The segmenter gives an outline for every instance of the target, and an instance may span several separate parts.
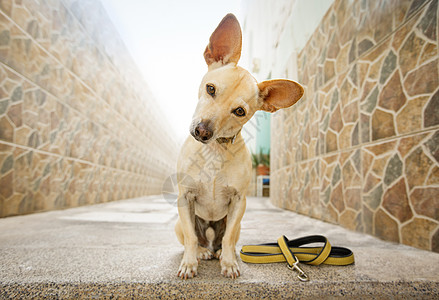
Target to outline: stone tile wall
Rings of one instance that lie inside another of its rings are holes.
[[[169,132],[169,128],[116,31],[98,0],[0,0],[0,217],[75,206],[160,193],[164,179],[174,171],[177,147]]]
[[[439,252],[439,100],[438,1],[403,1],[399,0],[355,1],[336,0],[298,57],[298,78],[306,89],[305,97],[295,106],[273,116],[271,161],[272,179],[272,201],[278,206],[388,240]]]

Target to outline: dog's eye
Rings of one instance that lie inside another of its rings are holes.
[[[245,111],[242,107],[240,107],[236,108],[233,112],[233,114],[235,114],[237,116],[241,117],[245,116],[246,112]]]
[[[215,97],[215,86],[212,84],[207,84],[206,86],[206,90],[209,95],[213,97],[214,95]]]

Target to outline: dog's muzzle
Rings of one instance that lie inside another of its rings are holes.
[[[213,136],[213,132],[210,127],[210,122],[208,121],[202,121],[196,125],[194,129],[192,130],[191,131],[191,135],[198,141],[203,143],[207,143],[212,137]]]

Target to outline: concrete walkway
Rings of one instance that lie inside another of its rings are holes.
[[[267,198],[250,198],[242,226],[241,238],[237,250],[244,244],[274,242],[281,234],[293,238],[313,234],[321,234],[327,236],[332,245],[349,247],[355,252],[356,265],[342,267],[330,266],[302,266],[311,278],[310,282],[300,282],[285,264],[253,265],[240,262],[242,276],[235,280],[222,277],[218,260],[201,261],[196,279],[184,281],[175,276],[184,250],[174,235],[173,229],[177,216],[177,209],[159,196],[155,196],[58,211],[0,219],[0,298],[117,298],[221,298],[226,299],[249,298],[330,298],[345,296],[349,298],[374,299],[402,298],[439,299],[439,254],[381,241],[373,237],[349,231],[340,227],[272,207]]]

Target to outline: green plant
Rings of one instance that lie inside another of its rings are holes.
[[[264,154],[261,149],[260,152],[256,154],[257,153],[253,153],[251,154],[252,158],[252,164],[254,168],[255,168],[260,165],[263,165],[269,167],[270,165],[270,153]]]
[[[258,154],[253,153],[251,154],[252,160],[252,164],[253,168],[256,168],[260,163],[260,158]]]
[[[261,153],[261,164],[263,164],[265,166],[270,167],[270,152],[269,152],[265,154]]]

